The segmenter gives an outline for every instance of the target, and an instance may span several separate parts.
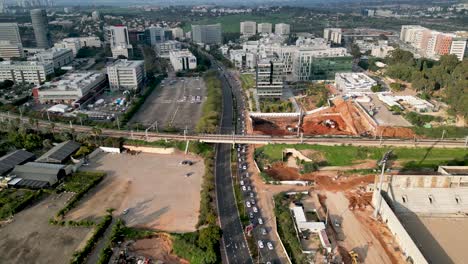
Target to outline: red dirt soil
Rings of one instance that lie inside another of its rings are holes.
[[[407,127],[390,127],[382,126],[377,128],[376,136],[377,135],[378,136],[382,135],[384,137],[388,137],[407,138],[413,138],[415,137],[419,138],[414,132],[413,130]]]
[[[304,118],[304,122],[302,127],[304,134],[309,135],[353,135],[352,131],[349,130],[348,127],[343,119],[340,115],[334,115],[332,116],[307,116]],[[335,128],[329,127],[324,124],[325,120],[331,120],[335,122],[336,126]]]

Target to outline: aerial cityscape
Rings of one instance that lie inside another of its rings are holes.
[[[468,0],[395,0],[249,0],[138,0],[132,1],[0,0],[0,263],[75,264],[143,264],[150,263],[187,264],[300,264],[311,263],[350,264],[459,264],[468,263],[468,121]]]

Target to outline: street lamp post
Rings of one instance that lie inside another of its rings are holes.
[[[378,200],[374,210],[373,216],[376,220],[377,219],[380,208],[381,203],[382,199],[382,188],[384,175],[386,164],[392,152],[392,150],[386,152],[383,157],[379,164],[382,168],[379,180],[379,185],[376,189],[378,192]]]

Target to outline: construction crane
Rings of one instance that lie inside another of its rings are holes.
[[[352,264],[358,264],[359,262],[359,255],[355,252],[352,250],[348,252],[351,258],[352,262]]]

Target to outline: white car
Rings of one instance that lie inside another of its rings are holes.
[[[246,186],[242,186],[242,190],[245,191],[247,190]]]
[[[251,204],[254,205],[255,205],[255,200],[253,199],[251,199]]]
[[[247,190],[250,191],[253,189],[249,186],[247,186]]]
[[[244,185],[244,181],[242,179],[240,182],[240,185],[244,186],[242,185]]]
[[[273,245],[270,241],[269,243],[268,241],[267,246],[269,250],[273,250]]]
[[[242,169],[245,170],[247,169],[247,166],[245,165],[243,165]]]
[[[252,209],[253,209],[253,212],[258,213],[258,211],[257,207],[254,206]],[[249,202],[249,204],[250,204],[250,203]]]
[[[249,209],[251,206],[250,202],[248,201],[247,200],[246,205]]]
[[[262,241],[260,240],[259,239],[258,244],[259,248],[262,249],[264,248],[264,245]]]
[[[258,218],[258,222],[259,224],[263,224],[263,219],[262,218]]]

